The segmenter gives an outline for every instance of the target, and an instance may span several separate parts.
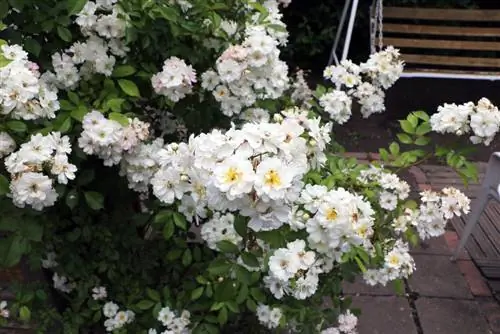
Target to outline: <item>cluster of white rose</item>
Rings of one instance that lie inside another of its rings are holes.
[[[404,200],[409,197],[410,187],[406,181],[402,180],[395,174],[385,171],[381,168],[370,166],[370,168],[362,171],[361,172],[358,180],[366,184],[370,183],[380,187],[379,196],[379,203],[382,208],[389,211],[393,211],[397,208],[398,200]]]
[[[322,330],[320,334],[358,334],[356,328],[358,321],[357,317],[348,310],[344,314],[339,315],[338,322],[338,327],[332,327]]]
[[[252,217],[248,226],[256,231],[276,229],[286,223],[291,212],[290,204],[300,196],[303,175],[313,166],[315,167],[327,161],[323,151],[330,140],[329,133],[329,125],[321,126],[318,118],[307,118],[307,112],[292,110],[283,112],[284,116],[276,117],[280,122],[270,123],[246,123],[240,129],[232,128],[225,132],[214,130],[209,133],[191,137],[189,143],[171,144],[158,151],[160,168],[151,180],[154,195],[166,204],[172,204],[176,199],[180,200],[189,195],[197,208],[207,207],[214,211],[238,211],[245,216]],[[203,211],[196,208],[197,213]]]
[[[363,277],[366,283],[370,285],[374,285],[378,284],[385,285],[389,282],[401,278],[407,278],[412,274],[415,269],[415,265],[413,257],[409,254],[409,248],[408,244],[398,239],[394,244],[392,248],[388,250],[384,257],[384,263],[381,268],[371,269],[366,270],[363,274]]]
[[[236,231],[234,227],[234,214],[229,213],[222,215],[217,211],[212,218],[208,221],[203,224],[201,230],[201,238],[206,242],[208,247],[215,250],[219,250],[217,246],[218,242],[225,240],[230,242],[241,247],[243,239]]]
[[[117,4],[117,0],[99,0],[95,1],[88,1],[83,8],[77,15],[75,22],[79,26],[82,33],[88,39],[84,42],[74,42],[73,45],[62,53],[55,53],[52,57],[52,63],[55,73],[49,72],[44,73],[43,77],[56,86],[62,88],[73,88],[77,85],[81,78],[88,78],[95,73],[103,74],[107,76],[111,75],[115,65],[116,57],[121,57],[125,56],[128,49],[125,45],[123,39],[125,35],[126,26],[125,15]]]
[[[431,116],[430,121],[432,130],[441,133],[452,133],[460,136],[469,133],[472,129],[472,135],[470,139],[472,143],[477,144],[482,143],[486,145],[490,144],[500,129],[500,112],[497,107],[492,104],[487,98],[481,98],[476,105],[472,102],[468,102],[460,105],[454,104],[445,104],[438,107],[438,112]]]
[[[267,34],[265,26],[249,26],[245,33],[245,39],[241,45],[233,45],[226,49],[221,56],[217,59],[215,71],[211,70],[202,73],[202,87],[207,90],[212,91],[215,98],[220,103],[222,112],[228,116],[239,114],[243,108],[252,106],[259,99],[275,99],[281,96],[288,86],[288,67],[279,57],[278,42]]]
[[[108,295],[107,292],[106,288],[102,286],[97,286],[99,287],[94,287],[92,290],[92,298],[95,300],[101,300],[106,299]]]
[[[58,132],[53,132],[45,136],[40,134],[32,135],[29,141],[21,145],[18,151],[10,154],[5,160],[5,165],[7,170],[11,175],[10,191],[15,205],[22,208],[27,205],[36,210],[41,210],[45,207],[52,206],[55,202],[58,196],[57,192],[54,188],[53,180],[43,172],[45,172],[56,178],[57,182],[61,184],[67,184],[68,180],[74,180],[77,167],[68,161],[68,156],[71,152],[71,146],[69,136],[63,136]]]
[[[165,307],[160,310],[158,315],[157,320],[161,322],[166,329],[159,334],[187,334],[192,333],[188,327],[190,324],[190,312],[186,310],[182,311],[180,316],[177,316],[175,312],[168,307]],[[148,334],[158,334],[158,330],[152,328],[148,330]]]
[[[373,234],[374,216],[374,212],[370,203],[361,196],[350,192],[342,188],[329,190],[324,186],[315,185],[317,186],[306,185],[301,194],[299,202],[304,207],[305,213],[300,217],[296,217],[295,226],[299,224],[298,220],[303,219],[303,228],[308,232],[307,239],[310,247],[320,253],[339,262],[343,254],[351,249],[353,245],[362,246],[368,249],[371,245],[370,238]]]
[[[83,130],[78,140],[79,146],[87,155],[96,155],[103,160],[104,165],[111,166],[118,164],[121,160],[124,154],[133,150],[143,141],[147,139],[149,135],[149,124],[143,122],[136,118],[132,119],[128,119],[128,125],[125,126],[117,121],[106,118],[103,114],[95,110],[86,114],[83,119],[82,124]]]
[[[152,76],[151,81],[153,89],[157,94],[165,96],[173,102],[177,102],[192,92],[193,83],[196,83],[196,72],[191,66],[186,64],[185,61],[176,57],[172,57],[164,61],[162,71]]]
[[[147,192],[151,179],[159,168],[159,163],[158,159],[160,158],[157,153],[159,151],[164,147],[164,141],[160,137],[149,143],[141,142],[132,150],[122,156],[120,167],[120,174],[127,177],[129,188],[139,192]]]
[[[3,44],[1,47],[0,57],[5,59],[6,65],[0,67],[0,114],[9,116],[16,119],[32,120],[42,118],[55,118],[55,112],[60,109],[57,94],[57,90],[49,86],[43,77],[40,77],[39,69],[38,65],[28,60],[27,54],[21,46]]]
[[[450,187],[445,187],[440,192],[430,191],[425,191],[421,193],[421,204],[418,211],[419,215],[418,223],[416,224],[416,228],[422,240],[441,235],[445,232],[446,221],[456,216],[461,216],[461,214],[467,214],[470,209],[470,199],[461,192],[454,188]]]
[[[379,113],[385,111],[385,90],[389,88],[395,83],[402,73],[403,69],[403,62],[400,58],[399,50],[387,46],[385,50],[372,54],[366,62],[358,65],[349,60],[344,60],[337,66],[330,66],[325,69],[323,74],[325,78],[330,80],[336,85],[335,89],[321,96],[319,100],[320,104],[330,116],[334,120],[339,124],[343,124],[350,118],[352,113],[351,108],[353,97],[360,105],[362,114],[365,118],[375,113]]]
[[[130,310],[120,310],[118,305],[111,301],[104,304],[103,309],[103,313],[106,318],[108,318],[104,321],[104,325],[107,332],[112,332],[118,329],[122,328],[126,325],[134,321],[135,317],[135,313]]]
[[[7,301],[2,300],[1,302],[0,300],[0,317],[5,318],[9,318],[10,316],[10,312],[7,307],[8,306]]]
[[[310,107],[310,103],[309,103],[313,96],[313,93],[308,84],[305,78],[305,74],[303,70],[298,70],[295,74],[295,79],[292,84],[292,89],[291,98],[294,103],[299,106],[306,108]]]
[[[333,266],[323,266],[324,262],[316,257],[316,253],[310,250],[306,250],[306,242],[301,239],[288,243],[286,248],[278,248],[269,259],[269,276],[264,277],[264,283],[276,299],[281,299],[286,295],[290,295],[299,300],[303,300],[311,296],[316,292],[319,282],[319,274],[325,273],[325,269],[331,270]]]
[[[262,21],[262,16],[260,12],[254,13],[247,23],[246,28],[251,30],[253,26],[263,24],[265,27],[267,34],[277,41],[280,46],[286,46],[288,39],[289,34],[286,28],[286,25],[283,21],[283,15],[280,10],[279,5],[281,4],[286,8],[291,1],[289,0],[265,0],[261,5],[266,9],[267,13],[264,21]],[[249,5],[252,6],[251,2]]]
[[[55,272],[54,273],[52,278],[53,280],[53,286],[55,289],[65,293],[69,293],[75,289],[76,285],[75,283],[70,281],[67,276],[61,276]]]
[[[266,327],[270,329],[273,329],[278,327],[280,323],[283,314],[281,309],[277,307],[271,307],[260,303],[257,307],[256,312],[259,322]]]

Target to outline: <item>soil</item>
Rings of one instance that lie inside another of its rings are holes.
[[[379,148],[387,146],[396,139],[396,134],[400,132],[398,120],[405,118],[410,111],[423,110],[430,114],[436,112],[438,106],[444,103],[464,103],[470,101],[476,102],[483,97],[487,97],[493,104],[500,106],[500,81],[445,79],[411,78],[401,78],[393,87],[388,90],[386,98],[386,110],[383,114],[373,115],[367,119],[363,119],[357,111],[348,123],[334,128],[335,137],[348,151],[377,152]],[[474,145],[474,151],[469,155],[470,159],[477,161],[487,161],[492,153],[500,150],[500,135],[488,146],[480,145]],[[439,145],[453,144],[460,148],[471,147],[470,142],[466,136],[462,137],[451,135],[433,135],[433,143]]]

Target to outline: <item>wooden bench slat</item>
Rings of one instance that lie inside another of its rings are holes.
[[[469,50],[492,51],[500,51],[500,42],[479,41],[437,40],[426,39],[408,38],[402,38],[384,37],[383,41],[385,45],[391,45],[397,47],[435,49],[458,50]]]
[[[487,9],[489,10],[469,9],[452,9],[430,8],[399,7],[384,7],[383,13],[384,18],[405,19],[418,19],[425,20],[448,21],[500,21],[500,10],[495,10]]]
[[[492,27],[463,27],[450,26],[428,25],[404,24],[384,23],[383,27],[384,33],[388,32],[390,33],[413,34],[421,34],[445,36],[468,36],[491,37],[496,37],[500,36],[500,28]]]
[[[500,59],[494,58],[463,57],[449,56],[424,55],[410,54],[402,54],[402,57],[405,62],[409,64],[415,64],[438,65],[456,66],[469,67],[487,67],[500,68]],[[442,70],[448,72],[448,70]]]

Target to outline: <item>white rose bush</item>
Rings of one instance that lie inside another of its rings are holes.
[[[11,318],[33,322],[39,333],[240,333],[263,332],[302,333],[356,333],[357,311],[350,309],[350,299],[342,293],[343,283],[359,276],[369,285],[394,283],[398,290],[416,268],[409,249],[421,240],[442,235],[448,220],[469,212],[469,199],[454,187],[412,195],[410,186],[398,172],[434,157],[453,167],[466,180],[475,179],[476,170],[460,150],[432,145],[429,132],[464,134],[472,132],[471,142],[489,144],[500,128],[499,110],[484,98],[476,105],[445,104],[431,118],[423,111],[414,112],[401,122],[402,131],[389,147],[380,149],[380,161],[365,164],[344,156],[335,139],[335,127],[347,122],[358,105],[364,118],[385,111],[385,93],[399,77],[404,67],[397,50],[391,47],[370,56],[365,63],[342,62],[323,71],[327,86],[310,90],[302,72],[291,73],[279,54],[288,37],[281,11],[290,1],[258,1],[176,0],[163,2],[127,0],[18,1],[0,1],[0,17],[2,21],[0,61],[0,140],[1,174],[0,267],[16,266],[22,259],[36,268],[43,268],[47,281],[16,287],[14,300],[0,302],[0,324]]]

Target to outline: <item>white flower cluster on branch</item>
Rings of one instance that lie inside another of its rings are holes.
[[[11,175],[12,180],[10,185],[10,189],[14,204],[19,207],[31,206],[34,210],[41,210],[45,207],[52,206],[57,199],[58,195],[54,187],[54,182],[48,175],[56,178],[57,182],[61,184],[67,184],[68,180],[74,180],[77,167],[68,161],[68,156],[71,152],[71,146],[69,136],[63,136],[58,132],[53,132],[48,135],[44,136],[40,134],[32,135],[30,141],[22,144],[19,150],[9,155],[5,160],[5,165],[7,170]]]
[[[2,55],[8,63],[4,66],[0,66],[0,113],[15,119],[32,120],[43,118],[55,118],[55,112],[60,109],[57,94],[57,89],[53,88],[46,83],[45,79],[40,77],[38,65],[28,60],[26,52],[18,45],[9,45],[5,44],[1,46],[0,59]]]
[[[128,119],[128,125],[125,126],[116,121],[106,118],[103,114],[95,110],[86,114],[82,122],[83,130],[78,140],[79,146],[87,155],[96,155],[103,160],[104,165],[109,166],[118,164],[121,160],[124,153],[133,151],[140,143],[148,138],[149,134],[149,124],[143,122],[136,118],[132,119]]]
[[[158,94],[165,96],[173,102],[177,102],[191,93],[193,85],[196,81],[196,73],[192,66],[186,64],[185,61],[176,57],[172,57],[166,60],[165,60],[162,71],[154,75],[151,80],[154,91]]]
[[[128,49],[125,45],[123,39],[126,27],[125,15],[116,3],[116,0],[106,1],[101,0],[99,1],[88,1],[80,13],[78,13],[75,21],[78,25],[83,35],[87,37],[86,42],[74,42],[73,45],[62,53],[55,53],[52,57],[52,62],[55,73],[47,72],[42,76],[49,82],[58,87],[68,89],[74,88],[82,78],[90,78],[92,74],[96,73],[103,74],[107,76],[111,75],[115,65],[116,57],[124,57]]]
[[[500,129],[500,112],[497,107],[492,104],[487,98],[481,98],[476,105],[472,102],[468,102],[460,105],[447,103],[438,107],[438,112],[432,115],[430,119],[430,123],[433,131],[440,133],[451,133],[460,136],[472,132],[470,139],[472,143],[477,144],[483,143],[488,146],[492,141]]]
[[[340,124],[345,123],[351,116],[351,108],[353,97],[361,106],[361,114],[366,118],[375,113],[379,113],[385,111],[385,90],[391,87],[397,80],[400,76],[403,70],[403,62],[400,58],[399,51],[391,47],[387,47],[386,49],[371,55],[367,61],[358,65],[349,60],[344,60],[337,66],[329,66],[324,71],[323,76],[336,85],[336,90],[330,91],[320,97],[320,104],[333,120]]]

